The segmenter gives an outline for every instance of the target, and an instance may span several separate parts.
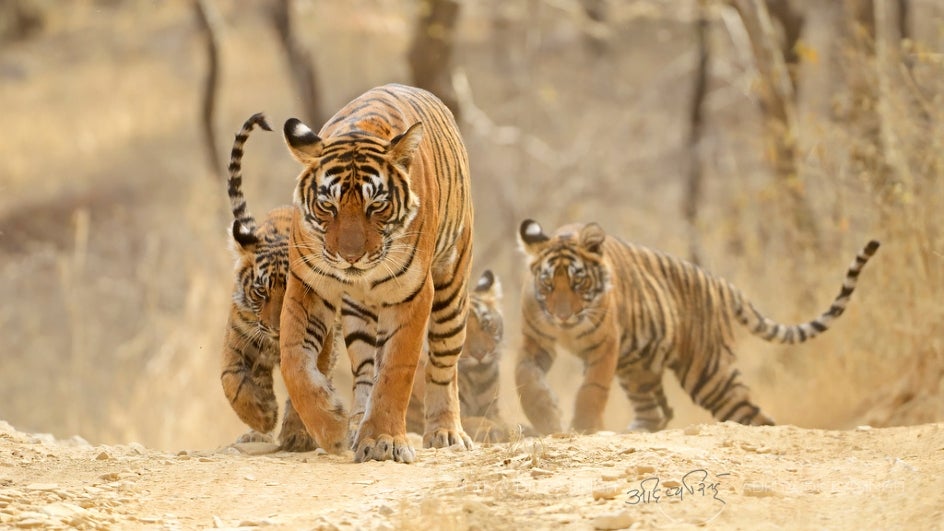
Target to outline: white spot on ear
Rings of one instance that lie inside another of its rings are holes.
[[[294,127],[292,133],[294,137],[302,137],[308,135],[315,133],[307,126],[301,122],[297,122]]]
[[[540,225],[535,222],[531,222],[525,229],[525,234],[529,236],[537,236],[541,235],[543,231]]]

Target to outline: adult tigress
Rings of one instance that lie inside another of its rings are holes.
[[[286,121],[283,132],[292,155],[305,166],[298,179],[289,249],[290,270],[281,317],[281,369],[289,395],[305,426],[321,447],[332,453],[348,448],[348,418],[329,380],[316,366],[313,353],[320,351],[336,314],[340,309],[345,340],[356,377],[352,424],[358,425],[353,446],[356,461],[377,460],[413,461],[416,456],[405,435],[405,417],[415,370],[426,336],[429,346],[426,380],[426,447],[473,446],[460,424],[456,367],[465,337],[473,223],[468,158],[452,114],[434,95],[421,89],[393,84],[369,90],[342,108],[317,134],[295,118]]]
[[[614,374],[634,406],[635,418],[629,429],[655,431],[663,429],[673,415],[662,390],[663,370],[671,369],[692,399],[718,419],[754,425],[773,425],[773,421],[752,402],[734,364],[732,317],[764,340],[791,343],[806,341],[826,330],[832,320],[843,314],[861,270],[880,244],[871,240],[851,264],[839,295],[825,313],[810,322],[792,326],[781,325],[763,316],[734,286],[683,260],[644,247],[626,243],[608,234],[596,223],[567,225],[548,236],[537,222],[526,220],[520,226],[519,236],[533,279],[525,284],[522,301],[524,345],[515,372],[522,407],[538,432],[560,432],[560,411],[544,377],[554,360],[555,346],[560,345],[579,356],[585,364],[584,381],[577,394],[572,429],[579,431],[596,431],[602,427],[602,415]]]

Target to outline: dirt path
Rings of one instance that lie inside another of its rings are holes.
[[[644,435],[602,434],[531,439],[464,452],[449,450],[421,450],[414,465],[387,463],[352,464],[350,455],[270,453],[271,447],[260,444],[170,454],[137,445],[93,446],[78,438],[57,441],[48,436],[22,433],[0,421],[0,527],[39,528],[191,529],[240,527],[355,529],[628,528],[890,528],[931,529],[944,527],[944,423],[903,428],[826,431],[790,427],[752,428],[728,424],[713,424]]]

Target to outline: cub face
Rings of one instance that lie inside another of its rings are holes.
[[[500,357],[500,344],[503,334],[503,320],[500,310],[502,292],[500,283],[490,270],[486,270],[481,276],[470,297],[470,312],[467,324],[466,339],[464,344],[463,353],[458,362],[460,373],[464,369],[480,365],[486,365],[498,362]]]
[[[597,223],[564,226],[551,236],[547,235],[539,224],[532,220],[526,220],[520,225],[519,238],[521,247],[526,254],[533,284],[532,289],[534,298],[546,317],[556,326],[569,327],[577,325],[589,316],[594,309],[602,305],[604,296],[609,289],[608,272],[605,261],[603,244],[607,235]]]
[[[276,209],[254,233],[245,232],[238,221],[234,222],[233,229],[232,251],[236,259],[233,301],[239,311],[251,317],[247,322],[256,322],[260,333],[276,343],[279,339],[279,320],[285,292],[288,263],[286,250],[289,234],[287,220],[289,209]]]

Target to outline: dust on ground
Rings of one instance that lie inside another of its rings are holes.
[[[782,528],[877,528],[940,529],[944,520],[944,424],[834,431],[805,429],[790,426],[748,427],[730,423],[697,425],[650,434],[561,435],[475,448],[469,452],[446,448],[418,450],[416,463],[409,465],[387,462],[353,463],[352,454],[333,456],[319,451],[297,454],[273,451],[272,445],[257,443],[167,453],[133,443],[122,445],[91,445],[78,436],[59,441],[48,435],[23,433],[0,421],[0,526],[17,528],[156,529],[233,528],[300,529],[461,529]]]

